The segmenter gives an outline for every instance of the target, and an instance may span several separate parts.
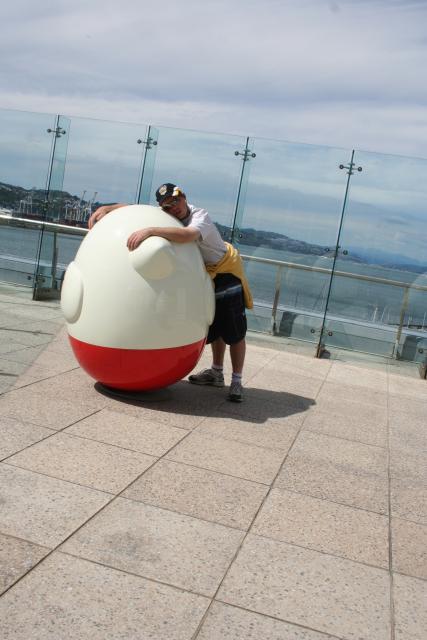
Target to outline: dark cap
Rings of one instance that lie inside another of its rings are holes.
[[[179,196],[184,195],[183,191],[177,186],[171,183],[165,183],[160,186],[157,190],[155,196],[156,194],[156,200],[160,205],[164,200],[169,197],[175,197]]]

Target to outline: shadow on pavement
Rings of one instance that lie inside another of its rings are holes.
[[[278,419],[305,412],[316,403],[314,399],[295,394],[251,387],[244,387],[244,400],[241,404],[227,401],[227,387],[221,389],[193,385],[185,381],[181,381],[171,386],[160,390],[144,392],[129,392],[108,388],[97,382],[94,386],[98,392],[115,400],[122,404],[149,409],[155,411],[194,416],[213,417],[222,416],[248,422],[263,423],[270,419]]]

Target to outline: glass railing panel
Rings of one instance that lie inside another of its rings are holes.
[[[65,234],[45,228],[43,231],[41,249],[38,264],[34,294],[34,299],[56,299],[60,297],[60,292],[65,271],[69,263],[74,259],[83,237]]]
[[[11,217],[0,217],[0,281],[20,284],[42,289],[43,287],[59,291],[65,270],[68,265],[73,259],[82,240],[87,231],[83,229]],[[40,236],[44,237],[39,257],[37,253]],[[37,281],[34,277],[38,260],[39,266]]]
[[[52,147],[52,138],[48,131],[54,127],[56,118],[54,115],[6,110],[0,109],[0,215],[34,218],[42,218],[44,214],[48,173]],[[35,260],[39,243],[39,230],[34,229],[25,235],[21,229],[1,225],[0,230],[0,277],[2,281],[32,286]]]
[[[146,139],[147,125],[139,125],[71,117],[71,122],[63,184],[63,207],[59,221],[64,224],[84,224],[93,210],[102,204],[118,202],[133,204],[136,200],[144,150],[142,141]]]
[[[43,219],[47,221],[59,221],[63,216],[62,212],[64,207],[63,181],[64,177],[67,154],[68,143],[70,135],[70,119],[63,116],[58,115],[55,124],[54,128],[46,130],[50,133],[52,140],[52,153],[50,163],[47,185],[47,191]]]
[[[242,137],[165,128],[158,129],[158,144],[156,148],[156,160],[152,179],[151,204],[155,204],[155,191],[163,182],[173,182],[184,189],[190,203],[208,210],[211,217],[218,225],[225,239],[229,239],[233,221],[241,169],[241,163],[235,152],[245,147],[246,138]]]
[[[138,143],[144,145],[144,149],[142,159],[140,177],[135,202],[143,204],[149,204],[152,191],[155,163],[156,159],[159,133],[158,129],[150,124],[147,130],[146,136],[143,140],[139,138]]]
[[[240,192],[239,209],[233,241],[243,254],[317,268],[322,271],[285,269],[277,309],[285,316],[276,323],[276,332],[314,342],[318,340],[323,317],[345,193],[346,180],[339,168],[340,164],[347,161],[352,153],[347,150],[258,139],[250,139],[248,145],[250,155],[247,162],[250,166],[247,181],[243,181],[244,189]],[[255,300],[264,302],[266,297],[261,298],[259,292],[265,279],[258,263],[246,264],[251,286],[256,293]],[[254,315],[260,314],[257,303]]]
[[[354,160],[355,164],[350,180],[350,185],[328,305],[322,342],[325,347],[339,345],[358,351],[412,360],[415,355],[408,344],[423,344],[427,333],[425,318],[427,303],[426,275],[427,271],[427,161],[423,160],[363,152],[356,152]],[[364,279],[342,277],[343,272],[351,273]]]
[[[32,287],[34,282],[34,274],[37,252],[39,244],[40,230],[36,229],[25,230],[18,227],[4,226],[0,220],[0,281]]]

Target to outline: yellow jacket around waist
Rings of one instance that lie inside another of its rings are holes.
[[[226,253],[218,263],[207,265],[206,266],[207,271],[213,280],[216,275],[223,273],[229,273],[240,279],[242,284],[245,307],[249,309],[253,309],[253,300],[249,285],[244,272],[243,261],[237,249],[227,242],[225,244],[227,249]]]

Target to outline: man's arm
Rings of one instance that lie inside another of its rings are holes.
[[[200,236],[200,231],[193,227],[178,228],[172,227],[150,227],[148,228],[139,230],[131,234],[128,239],[127,244],[128,249],[132,251],[138,247],[143,241],[152,236],[156,236],[164,238],[172,242],[181,243],[187,243],[197,240]]]
[[[105,205],[98,208],[90,217],[88,221],[88,229],[92,229],[96,222],[97,222],[103,217],[112,211],[118,208],[122,207],[127,206],[126,204],[116,203],[111,205]]]

